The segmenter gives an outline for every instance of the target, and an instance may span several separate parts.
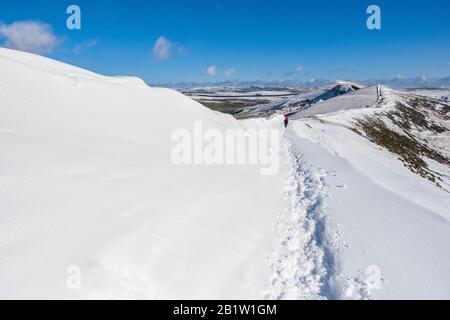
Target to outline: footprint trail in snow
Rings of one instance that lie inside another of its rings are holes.
[[[333,266],[333,256],[329,250],[325,237],[324,214],[323,214],[325,194],[324,187],[325,172],[315,168],[302,161],[302,157],[295,149],[289,129],[284,136],[289,172],[289,176],[285,186],[284,193],[286,200],[286,205],[281,211],[277,225],[276,236],[277,242],[272,259],[272,266],[273,276],[267,299],[331,299],[335,298],[331,286],[331,279],[334,273]]]

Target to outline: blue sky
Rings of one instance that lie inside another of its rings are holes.
[[[13,47],[24,38],[16,34],[28,30],[14,23],[31,20],[50,25],[51,29],[37,26],[36,33],[51,33],[52,41],[48,42],[48,37],[33,34],[33,39],[42,39],[47,48],[32,47],[41,54],[108,75],[136,75],[151,83],[194,81],[255,80],[273,80],[296,79],[306,81],[319,78],[364,80],[373,78],[416,77],[442,77],[450,75],[450,0],[372,1],[357,0],[335,1],[233,0],[219,1],[207,0],[191,1],[153,1],[75,0],[71,2],[56,0],[26,1],[3,1],[0,5],[0,45]],[[366,9],[371,4],[380,5],[382,12],[382,30],[369,30],[366,26]],[[71,3],[81,7],[82,30],[68,30],[66,26],[66,9]],[[153,50],[159,38],[162,50],[154,54]]]

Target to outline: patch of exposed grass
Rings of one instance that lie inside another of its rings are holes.
[[[250,107],[255,105],[268,103],[271,101],[265,100],[260,100],[256,102],[246,102],[240,101],[225,100],[221,101],[210,101],[212,102],[205,101],[201,101],[199,102],[210,109],[224,113],[235,115],[242,111],[245,108]]]
[[[430,148],[425,144],[412,137],[411,135],[407,135],[401,134],[387,127],[385,123],[381,119],[374,117],[370,118],[360,119],[356,122],[370,141],[385,148],[392,153],[398,156],[398,157],[408,169],[433,182],[438,184],[437,180],[442,180],[437,173],[432,171],[429,167],[427,163],[423,158],[426,157],[434,160],[446,166],[450,166],[450,160],[437,151]]]
[[[207,102],[202,102],[202,104],[212,110],[222,112],[222,113],[233,114],[240,112],[242,109],[246,107],[246,105],[244,104],[239,104],[233,103],[235,104],[227,103]]]
[[[425,109],[428,111],[436,112],[437,113],[443,118],[447,120],[449,120],[450,119],[447,115],[450,111],[450,105],[446,103],[438,102],[434,102],[424,98],[413,97],[415,98],[407,98],[408,104],[412,107],[416,109]],[[439,106],[441,107],[436,107]]]
[[[426,116],[426,112],[420,108],[415,108],[411,107],[401,104],[397,104],[395,110],[384,114],[396,125],[405,130],[410,131],[413,125],[420,130],[427,130],[436,133],[442,133],[447,131],[447,129],[429,120]]]

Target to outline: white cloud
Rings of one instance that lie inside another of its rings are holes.
[[[298,66],[298,67],[292,70],[288,71],[285,75],[286,76],[292,76],[303,72],[304,71],[304,67],[302,66]]]
[[[231,68],[226,70],[225,69],[224,74],[226,77],[230,77],[235,74],[235,69],[233,68]]]
[[[152,53],[155,59],[158,60],[165,60],[169,59],[172,55],[172,53],[174,53],[180,55],[184,55],[188,54],[188,49],[187,49],[178,43],[175,43],[170,40],[164,36],[160,36],[156,41],[153,48]]]
[[[59,45],[61,41],[54,33],[51,25],[37,21],[18,21],[11,24],[0,24],[0,38],[4,39],[3,45],[9,48],[40,54],[51,53],[53,49]]]
[[[423,75],[420,77],[422,81],[425,81],[429,78],[425,75]]]
[[[83,53],[81,52],[87,49],[90,48],[97,46],[98,40],[94,39],[90,40],[88,40],[76,45],[73,50],[74,53],[77,54],[77,55]]]
[[[212,76],[216,75],[217,71],[217,66],[213,65],[212,65],[208,67],[206,73],[211,76]]]
[[[173,47],[174,46],[170,40],[163,36],[160,36],[156,41],[152,53],[153,51],[153,56],[158,60],[165,60],[169,59],[171,55],[171,51]]]

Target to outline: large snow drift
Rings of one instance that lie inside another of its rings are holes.
[[[175,166],[171,160],[171,135],[174,129],[182,128],[191,129],[194,121],[202,121],[205,128],[257,128],[267,126],[266,120],[251,120],[239,122],[229,116],[213,112],[175,91],[149,87],[139,79],[122,77],[106,77],[45,58],[12,50],[0,49],[0,293],[1,298],[262,298],[270,275],[270,269],[267,259],[273,239],[273,231],[280,205],[282,183],[279,176],[262,176],[258,166]],[[80,267],[81,273],[81,290],[68,290],[67,283]]]
[[[259,165],[175,165],[172,161],[172,133],[177,129],[190,129],[200,120],[205,129],[273,129],[282,126],[282,117],[238,121],[230,116],[214,112],[173,90],[150,88],[137,78],[107,77],[34,55],[0,48],[0,298],[206,298],[341,299],[402,298],[450,298],[450,226],[449,105],[420,99],[379,86],[364,88],[313,105],[298,114],[283,135],[280,153],[280,171],[272,176],[263,176]],[[393,146],[390,136],[399,139]]]

